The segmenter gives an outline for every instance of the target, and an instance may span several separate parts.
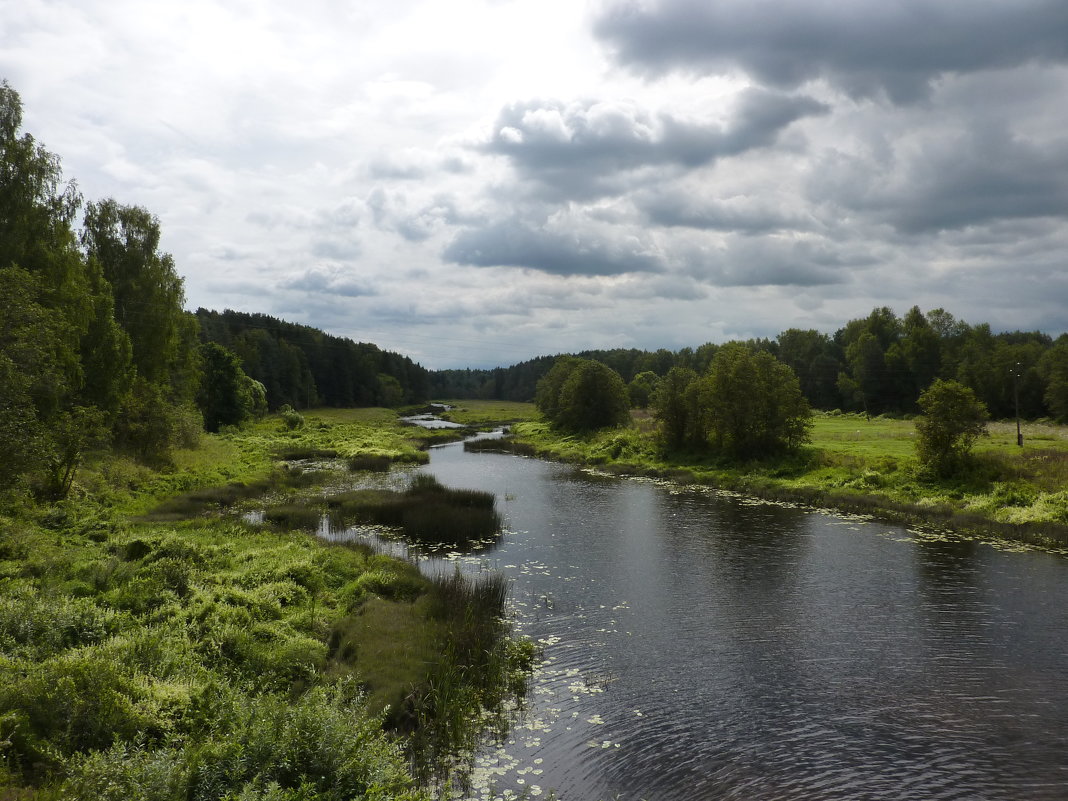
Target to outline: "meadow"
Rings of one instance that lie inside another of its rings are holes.
[[[794,454],[739,464],[726,461],[709,452],[664,452],[656,438],[656,423],[646,410],[633,411],[633,426],[572,435],[555,430],[538,417],[531,404],[525,411],[518,403],[508,410],[515,422],[508,440],[498,446],[491,442],[473,444],[473,448],[506,450],[593,466],[614,473],[658,476],[678,481],[702,483],[766,497],[883,516],[911,523],[922,523],[1045,545],[1068,546],[1068,427],[1041,421],[1022,423],[1023,447],[1017,446],[1015,421],[995,421],[975,446],[971,466],[959,475],[944,480],[927,474],[920,467],[915,454],[915,426],[912,420],[837,413],[817,413],[813,419],[810,442]],[[479,401],[457,401],[477,410]]]

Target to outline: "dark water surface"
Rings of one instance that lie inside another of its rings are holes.
[[[836,799],[1068,799],[1068,558],[1036,552],[1012,552],[977,543],[924,538],[899,527],[639,480],[600,477],[563,465],[505,455],[467,453],[455,446],[434,449],[428,470],[447,485],[494,491],[509,531],[495,550],[458,559],[467,570],[499,568],[513,580],[513,600],[519,629],[544,645],[545,662],[535,677],[527,711],[503,747],[485,752],[466,798],[554,798],[575,801],[602,799],[796,801]]]

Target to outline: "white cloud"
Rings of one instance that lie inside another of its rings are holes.
[[[1063,99],[1068,91],[1068,14],[1060,0],[938,4],[926,29],[917,24],[919,3],[861,0],[845,5],[816,0],[601,2],[591,13],[571,0],[408,0],[360,5],[313,0],[298,5],[192,0],[146,4],[125,0],[0,0],[0,72],[23,97],[26,129],[58,155],[87,198],[143,205],[161,219],[164,244],[185,276],[189,305],[268,312],[408,353],[431,367],[509,363],[540,354],[594,347],[679,347],[733,336],[772,335],[792,325],[832,329],[878,305],[946,307],[962,318],[1015,328],[1068,329],[1062,256],[1068,244],[1068,146]]]

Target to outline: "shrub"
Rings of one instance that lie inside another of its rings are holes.
[[[554,426],[569,431],[587,431],[624,425],[630,422],[630,404],[626,386],[618,373],[600,362],[572,357],[562,357],[537,385],[536,403],[539,409]]]
[[[936,475],[946,477],[962,470],[968,463],[971,449],[978,437],[987,434],[986,423],[988,416],[986,407],[976,396],[972,389],[957,382],[937,379],[920,395],[919,403],[924,416],[916,421],[917,439],[916,445],[918,458],[921,464]]]
[[[285,429],[292,431],[303,427],[305,423],[304,417],[287,404],[278,409],[280,416]]]

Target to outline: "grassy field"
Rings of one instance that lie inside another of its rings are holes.
[[[391,462],[425,461],[423,432],[400,424],[388,410],[318,410],[305,414],[304,425],[290,431],[277,417],[204,439],[199,448],[175,453],[173,468],[158,472],[127,460],[104,456],[81,471],[71,500],[0,515],[0,800],[67,799],[195,799],[419,799],[446,757],[476,737],[481,715],[512,690],[534,655],[530,644],[510,639],[502,620],[503,584],[424,578],[415,566],[356,546],[327,544],[297,523],[325,489],[346,482],[347,462],[373,457]],[[237,512],[251,505],[290,509],[277,525],[247,523]],[[292,459],[308,459],[332,463],[332,471],[295,469]]]
[[[517,402],[492,400],[448,400],[441,402],[453,407],[439,416],[445,419],[475,428],[482,427],[493,427],[497,425],[532,420],[538,416],[533,404]]]
[[[1023,423],[1024,447],[1017,447],[1015,423],[995,422],[975,447],[973,465],[965,474],[948,480],[937,480],[921,471],[915,456],[915,427],[912,421],[850,414],[820,414],[814,418],[810,443],[798,453],[782,458],[739,465],[726,463],[707,453],[664,453],[655,440],[655,423],[645,411],[634,413],[634,427],[579,435],[562,434],[531,415],[513,428],[516,439],[538,455],[595,466],[614,472],[654,475],[721,486],[767,497],[795,500],[852,511],[882,514],[903,520],[930,523],[1047,545],[1068,546],[1068,427],[1042,423]]]

